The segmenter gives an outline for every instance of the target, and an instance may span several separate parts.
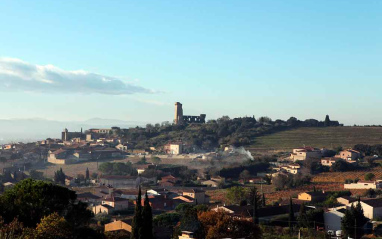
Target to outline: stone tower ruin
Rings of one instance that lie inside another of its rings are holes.
[[[184,123],[183,122],[183,113],[182,104],[180,102],[176,102],[175,105],[175,117],[174,122],[176,125]]]
[[[182,105],[180,102],[176,102],[175,105],[175,113],[174,124],[178,125],[192,123],[205,123],[206,115],[207,114],[200,114],[200,116],[191,116],[183,115],[183,112]]]

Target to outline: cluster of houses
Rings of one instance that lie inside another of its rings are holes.
[[[358,199],[348,196],[337,197],[338,206],[336,207],[324,209],[324,225],[318,225],[316,229],[321,229],[327,231],[337,231],[341,230],[341,219],[345,216],[345,211],[353,205],[355,206],[358,202]],[[308,210],[316,209],[315,203],[323,202],[327,198],[328,194],[322,191],[317,191],[313,192],[305,192],[299,193],[297,198],[292,200],[293,204],[292,207],[295,215],[297,218],[301,206],[305,206],[307,211]],[[274,206],[269,206],[259,209],[257,215],[260,222],[265,223],[271,222],[273,220],[289,214],[290,206],[288,205],[289,200],[280,202],[280,205]],[[363,209],[364,215],[367,218],[371,221],[382,218],[382,198],[361,198],[360,203]],[[234,205],[217,206],[211,210],[217,211],[222,210],[232,216],[244,219],[251,220],[253,217],[253,207],[250,205],[242,206]]]
[[[114,214],[119,211],[123,211],[133,209],[139,191],[135,188],[127,189],[117,189],[110,186],[104,186],[104,185],[92,189],[92,192],[79,193],[77,196],[78,200],[85,202],[89,204],[94,214],[104,213],[107,214]],[[196,204],[208,204],[210,201],[204,190],[197,188],[189,188],[169,189],[158,187],[160,188],[154,188],[147,190],[147,192],[152,209],[156,211],[167,211],[174,210],[177,205],[184,203],[195,205]],[[142,198],[142,205],[144,201],[144,195]]]
[[[338,154],[333,157],[326,157],[327,153],[328,155],[328,150],[324,148],[320,149],[312,147],[301,147],[303,148],[298,148],[294,149],[290,156],[290,160],[293,161],[302,161],[310,159],[321,159],[321,164],[324,166],[330,166],[334,163],[339,160],[343,160],[349,163],[353,163],[357,160],[361,158],[361,153],[358,151],[351,149],[347,149],[339,152]]]

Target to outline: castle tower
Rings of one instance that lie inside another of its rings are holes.
[[[175,105],[175,117],[174,122],[176,125],[184,123],[183,122],[183,113],[182,104],[180,102],[176,102]]]

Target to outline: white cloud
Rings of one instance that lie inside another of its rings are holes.
[[[126,83],[123,81],[114,77],[107,76],[81,70],[71,71],[66,71],[52,65],[36,65],[13,58],[0,58],[0,91],[26,91],[48,93],[93,93],[119,95],[125,95],[137,93],[154,93],[154,91],[135,85]]]

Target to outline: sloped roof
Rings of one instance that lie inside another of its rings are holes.
[[[362,200],[362,202],[370,206],[375,208],[379,208],[382,207],[382,198],[378,198],[376,199],[372,199]]]

